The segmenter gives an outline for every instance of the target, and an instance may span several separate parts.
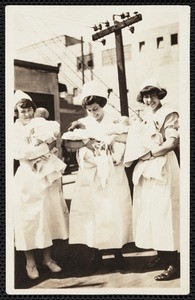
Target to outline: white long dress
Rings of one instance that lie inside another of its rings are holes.
[[[152,178],[145,178],[145,175],[140,176],[138,183],[134,185],[133,206],[133,232],[136,246],[146,249],[150,248],[161,251],[168,251],[179,250],[179,171],[179,165],[174,151],[172,151],[165,155],[166,161],[162,170],[162,176],[163,180]],[[166,137],[178,137],[178,114],[166,105],[163,105],[155,114],[151,114],[147,119],[147,122],[154,122],[162,135],[166,140]],[[144,162],[140,160],[134,170],[134,178]],[[131,151],[127,147],[125,151]],[[150,163],[155,163],[152,159]]]
[[[57,239],[68,239],[69,214],[62,193],[60,179],[55,181],[49,188],[43,188],[41,181],[36,172],[32,171],[30,164],[28,162],[29,159],[34,159],[42,155],[48,151],[48,146],[44,143],[37,147],[27,144],[25,141],[26,132],[25,127],[18,118],[14,124],[13,139],[14,139],[13,154],[14,158],[20,160],[20,165],[16,172],[14,180],[13,195],[13,211],[15,235],[15,245],[17,250],[28,250],[48,247],[52,245],[52,240]]]
[[[97,173],[97,166],[93,165],[86,160],[84,160],[83,165],[79,167],[78,175],[76,181],[74,193],[71,204],[70,215],[70,224],[69,243],[72,244],[80,243],[99,249],[120,248],[125,244],[132,241],[132,205],[129,186],[125,171],[122,163],[110,169],[107,182],[105,188],[102,188],[101,181]],[[113,123],[113,119],[108,115],[106,113],[100,124],[103,125]],[[91,119],[87,116],[85,125],[87,126],[87,118]]]

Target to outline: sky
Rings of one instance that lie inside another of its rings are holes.
[[[17,50],[40,41],[49,39],[56,36],[63,35],[69,35],[78,38],[83,37],[84,41],[92,41],[92,34],[94,34],[93,26],[108,20],[110,22],[110,26],[113,25],[113,14],[119,15],[128,11],[132,17],[136,11],[142,15],[142,20],[136,24],[136,31],[138,32],[152,28],[157,26],[161,26],[166,24],[178,22],[182,19],[182,6],[177,5],[159,6],[161,5],[131,6],[127,5],[123,6],[118,5],[116,6],[79,6],[67,5],[69,6],[47,5],[42,6],[38,5],[13,5],[15,6],[9,5],[6,8],[6,32],[12,40],[12,44],[13,50]],[[121,21],[120,16],[115,16],[116,20]]]

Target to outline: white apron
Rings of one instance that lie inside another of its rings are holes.
[[[101,180],[97,175],[97,166],[93,165],[86,161],[85,160],[81,168],[79,166],[78,176],[76,180],[74,193],[71,204],[70,215],[70,223],[69,244],[81,243],[98,249],[121,248],[126,243],[132,242],[132,206],[129,185],[123,165],[114,166],[109,171],[108,179],[105,188],[102,188]],[[105,115],[104,118],[100,124],[105,124],[112,121],[109,116]]]

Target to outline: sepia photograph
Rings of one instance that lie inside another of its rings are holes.
[[[6,95],[6,289],[7,295],[44,294],[91,294],[186,295],[190,293],[190,217],[189,165],[190,160],[190,6],[180,5],[7,5],[5,9]]]

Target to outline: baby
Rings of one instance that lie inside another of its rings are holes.
[[[135,160],[139,160],[135,167],[133,175],[133,183],[137,184],[141,176],[148,178],[155,178],[163,183],[166,178],[164,178],[164,168],[166,161],[166,157],[165,155],[157,157],[152,157],[146,160],[142,160],[142,156],[143,157],[148,154],[151,150],[157,146],[161,145],[163,142],[163,137],[156,124],[154,121],[145,120],[140,123],[135,124],[130,126],[129,131],[127,136],[126,149],[124,157],[124,166],[129,167]]]
[[[30,135],[31,141],[34,145],[38,145],[43,142],[49,144],[56,140],[59,133],[60,127],[59,123],[55,121],[48,121],[49,114],[48,110],[42,107],[40,107],[35,110],[34,117],[31,121],[28,127],[31,131]]]
[[[49,116],[49,112],[44,108],[40,107],[35,110],[34,117],[28,125],[26,125],[27,135],[27,139],[26,137],[27,142],[37,146],[42,143],[47,143],[48,145],[56,141],[57,137],[59,133],[60,127],[59,123],[55,121],[50,121],[46,120]],[[66,164],[60,160],[57,156],[57,148],[53,147],[52,151],[48,149],[48,153],[36,159],[31,160],[30,164],[33,171],[37,172],[38,176],[42,179],[44,178],[44,186],[46,187],[51,185],[54,181],[62,176],[62,172],[66,168]]]
[[[81,119],[78,121],[73,122],[69,127],[67,132],[62,135],[62,139],[71,140],[82,140],[86,143],[89,139],[97,139],[95,140],[99,142],[99,148],[97,144],[97,142],[94,150],[100,149],[102,150],[105,148],[106,144],[107,137],[124,133],[127,133],[129,128],[129,118],[124,116],[122,116],[118,119],[113,121],[114,122],[110,125],[100,125],[96,122],[94,122],[90,128],[90,129],[85,126],[84,122],[83,122],[85,118]],[[110,155],[112,155],[113,163],[116,165],[120,164],[122,160],[124,154],[125,146],[123,143],[115,142],[113,146],[114,150],[114,152]],[[93,151],[89,150],[89,154]],[[97,156],[97,151],[95,151],[95,152]]]
[[[125,148],[125,144],[123,143],[115,142],[113,146],[113,153],[111,154],[106,152],[107,146],[107,141],[111,135],[116,135],[128,132],[129,124],[129,118],[123,116],[118,119],[114,121],[111,125],[103,125],[96,122],[92,120],[92,124],[87,129],[84,123],[85,118],[79,120],[73,123],[69,128],[70,131],[63,134],[61,139],[70,140],[83,140],[85,145],[89,139],[94,139],[97,141],[94,145],[94,149],[93,151],[85,147],[80,148],[78,152],[78,156],[79,164],[82,168],[84,161],[92,164],[97,165],[97,173],[100,178],[103,187],[105,187],[106,182],[109,172],[109,168],[114,165],[118,165],[122,162],[124,154]]]

